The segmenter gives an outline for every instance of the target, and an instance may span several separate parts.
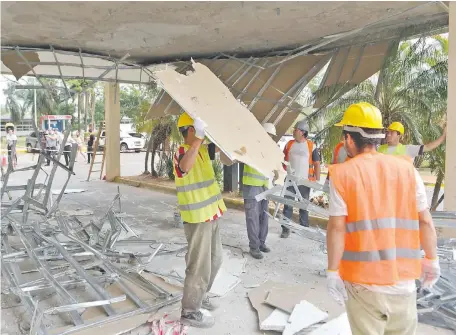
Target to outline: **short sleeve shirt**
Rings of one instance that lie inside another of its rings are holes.
[[[303,143],[294,142],[289,151],[288,158],[290,164],[289,166],[294,172],[297,177],[305,179],[308,179],[309,163],[309,150],[308,145],[306,141],[302,142]],[[315,163],[320,161],[320,157],[317,149],[315,148],[312,153],[312,159]]]
[[[422,145],[405,145],[406,153],[406,155],[411,156],[409,157],[414,158],[418,156],[423,154],[424,150],[424,146]],[[388,154],[393,154],[396,148],[396,146],[388,146],[387,153]]]

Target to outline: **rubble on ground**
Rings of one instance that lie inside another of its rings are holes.
[[[73,146],[68,168],[59,162],[64,145],[59,153],[52,159],[53,165],[50,175],[41,168],[47,156],[43,153],[39,154],[37,164],[23,169],[14,170],[10,166],[2,178],[2,245],[1,266],[2,276],[6,285],[2,285],[2,294],[15,295],[27,311],[27,320],[21,328],[32,334],[81,334],[93,327],[102,327],[106,333],[118,334],[130,330],[147,321],[149,314],[165,306],[180,301],[183,290],[147,272],[145,268],[160,251],[162,244],[153,251],[126,251],[129,246],[151,241],[142,241],[134,230],[130,228],[117,208],[120,204],[120,193],[115,197],[100,219],[83,220],[81,216],[94,214],[88,210],[66,212],[58,207],[63,194],[85,191],[83,190],[65,190],[72,175],[77,146]],[[26,185],[8,186],[9,177],[13,172],[33,170],[33,174]],[[58,167],[69,174],[61,190],[52,190],[52,184]],[[11,193],[24,190],[24,194],[9,202],[3,201],[3,195],[8,193],[8,199],[12,200]],[[46,174],[44,183],[36,183],[39,173]],[[174,334],[185,334],[186,330],[176,325]],[[121,251],[115,248],[118,242],[122,245]]]

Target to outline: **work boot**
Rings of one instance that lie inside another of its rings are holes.
[[[263,254],[261,253],[259,249],[250,249],[250,253],[253,258],[257,259],[261,259],[263,258]]]
[[[280,236],[282,238],[288,238],[290,234],[290,230],[286,228],[282,227],[282,232]]]
[[[268,253],[272,250],[264,244],[265,245],[261,245],[259,249],[261,252],[266,253]]]
[[[210,328],[215,324],[215,320],[213,316],[207,312],[206,313],[206,314],[201,311],[196,311],[198,312],[182,313],[181,318],[181,323],[187,325],[194,327],[201,328]]]
[[[202,308],[207,309],[205,310],[213,311],[217,309],[219,307],[218,304],[217,304],[210,300],[210,298],[206,295],[202,302]]]

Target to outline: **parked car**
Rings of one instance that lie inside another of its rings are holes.
[[[133,137],[140,138],[144,140],[144,147],[142,148],[146,148],[147,144],[147,141],[146,136],[140,133],[130,132],[128,134]]]
[[[126,152],[130,150],[134,150],[136,152],[140,152],[142,148],[144,148],[145,144],[145,140],[142,138],[134,137],[127,133],[121,131],[120,134],[120,151],[122,152]],[[100,136],[100,141],[98,146],[103,147],[105,144],[106,131],[103,130]]]

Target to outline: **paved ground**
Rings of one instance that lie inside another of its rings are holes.
[[[319,271],[325,268],[326,260],[319,248],[318,244],[293,234],[289,240],[279,239],[279,225],[271,221],[268,243],[273,252],[260,261],[254,260],[247,254],[248,244],[243,213],[232,209],[222,218],[222,240],[226,248],[229,248],[234,256],[247,258],[246,272],[241,277],[242,283],[224,297],[219,299],[221,307],[214,314],[217,320],[215,328],[208,330],[191,329],[190,334],[263,334],[258,329],[257,317],[247,298],[248,287],[271,280],[289,283],[301,283],[309,286],[309,301],[329,313],[331,318],[339,315],[343,310],[329,298],[326,291],[324,279],[318,275]],[[185,243],[183,230],[174,227],[172,209],[165,204],[173,205],[177,202],[175,196],[127,186],[121,185],[122,201],[122,210],[130,215],[127,223],[143,233],[143,238],[166,242]],[[65,195],[60,206],[65,209],[92,209],[97,217],[101,215],[116,193],[118,185],[97,180],[86,182],[88,166],[81,159],[76,164],[76,175],[71,180],[68,188],[83,188],[88,191],[82,193]],[[20,308],[12,307],[11,300],[4,300],[2,295],[2,309],[1,334],[19,334],[17,318],[22,316]],[[143,168],[142,154],[122,154],[122,174],[139,174]],[[440,334],[453,334],[449,331],[420,324],[417,334],[427,335]],[[18,173],[12,175],[11,184],[22,184],[31,173]],[[178,318],[179,304],[167,308],[171,318]],[[59,172],[53,188],[57,189],[61,187],[64,175]],[[20,157],[20,165],[31,164],[31,154]]]

